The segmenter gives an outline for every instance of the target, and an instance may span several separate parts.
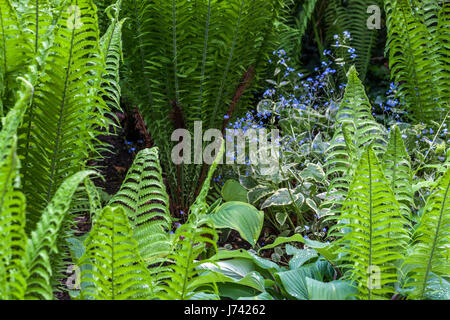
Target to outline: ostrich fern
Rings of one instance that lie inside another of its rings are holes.
[[[370,145],[363,154],[354,175],[353,181],[350,186],[348,195],[343,205],[342,212],[339,218],[342,224],[337,226],[344,232],[339,240],[342,244],[341,251],[347,264],[342,265],[349,267],[348,277],[356,282],[359,292],[359,297],[363,299],[376,299],[385,298],[387,294],[395,293],[392,285],[397,281],[395,262],[403,257],[401,253],[407,242],[407,234],[404,227],[405,221],[400,212],[398,203],[383,173],[382,166]],[[372,274],[370,269],[378,268],[379,283],[372,283],[371,278]]]
[[[376,122],[371,113],[371,106],[363,85],[360,81],[355,67],[351,67],[348,73],[348,80],[343,100],[339,107],[337,115],[336,131],[327,150],[326,162],[327,174],[332,179],[329,188],[329,195],[338,196],[341,200],[333,200],[333,206],[338,205],[342,203],[342,199],[348,191],[348,187],[350,183],[351,172],[348,172],[357,162],[360,157],[364,147],[372,143],[375,153],[383,152],[385,143],[386,145],[384,128]]]
[[[442,4],[442,9],[435,1],[433,6],[424,5],[419,7],[418,14],[414,11],[407,0],[389,0],[384,2],[387,18],[388,36],[387,49],[389,53],[389,62],[391,70],[391,78],[399,84],[400,93],[416,121],[440,120],[448,109],[450,101],[448,94],[449,90],[448,77],[449,72],[448,53],[448,37],[449,21],[448,17],[449,3]]]
[[[449,276],[450,264],[448,260],[448,253],[446,249],[450,240],[450,168],[446,173],[441,177],[437,183],[424,208],[422,216],[415,234],[415,241],[413,245],[413,253],[407,258],[406,262],[413,265],[411,272],[412,281],[407,284],[408,287],[413,287],[412,297],[424,299],[429,291],[428,285],[433,273],[439,276]]]
[[[186,165],[178,167],[172,164],[170,153],[173,145],[170,138],[174,129],[183,128],[193,131],[194,121],[202,121],[204,130],[211,128],[221,128],[224,121],[223,116],[229,112],[238,115],[247,109],[248,93],[232,102],[235,93],[245,75],[253,70],[262,71],[262,61],[272,49],[269,39],[273,32],[275,20],[282,5],[282,0],[234,0],[228,1],[208,0],[194,1],[174,0],[170,1],[148,0],[134,0],[128,2],[124,9],[130,19],[130,30],[125,31],[124,47],[130,59],[125,70],[129,87],[134,90],[124,94],[129,97],[136,97],[142,114],[148,126],[153,140],[161,151],[161,157],[169,182],[169,194],[178,201],[176,205],[185,211],[194,200],[195,191],[199,181],[201,167],[197,165]],[[234,106],[230,112],[230,105]]]

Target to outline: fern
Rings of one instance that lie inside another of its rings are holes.
[[[408,287],[413,287],[414,290],[410,296],[424,299],[429,290],[428,285],[433,273],[439,276],[448,276],[450,265],[448,261],[448,254],[445,247],[450,242],[450,169],[446,172],[437,183],[424,208],[422,217],[420,219],[419,226],[416,231],[412,254],[405,262],[413,264],[411,277],[413,281],[407,284]]]
[[[288,12],[289,16],[285,19],[288,21],[281,23],[280,48],[285,50],[288,57],[292,57],[297,64],[299,64],[299,59],[301,58],[301,54],[303,43],[303,38],[307,31],[308,26],[315,10],[318,0],[309,0],[303,2],[298,14],[297,13],[292,20],[290,11]]]
[[[348,74],[348,81],[343,99],[339,107],[337,115],[337,129],[326,152],[327,153],[325,166],[327,169],[327,175],[332,178],[329,188],[329,196],[333,191],[333,197],[337,197],[342,200],[345,196],[350,182],[351,175],[347,174],[349,169],[360,157],[365,146],[373,143],[374,150],[378,153],[384,151],[384,146],[386,142],[384,138],[384,128],[375,121],[371,113],[371,106],[366,94],[363,86],[357,75],[356,68],[352,67]],[[341,201],[333,201],[335,205],[343,202]]]
[[[72,199],[77,189],[79,184],[89,176],[96,173],[93,171],[82,171],[65,180],[61,185],[48,205],[43,212],[39,221],[35,229],[28,240],[27,247],[26,268],[29,272],[25,297],[28,299],[52,299],[52,290],[51,281],[54,271],[54,264],[52,263],[52,255],[58,254],[57,249],[59,244],[64,238],[61,232],[64,228],[66,221],[66,216],[70,208]]]
[[[357,70],[360,75],[361,80],[364,82],[372,53],[378,34],[378,29],[371,30],[367,28],[367,22],[369,15],[367,12],[367,8],[372,5],[380,5],[379,0],[350,0],[345,2],[338,0],[329,0],[325,18],[328,26],[327,35],[328,42],[334,43],[333,36],[336,34],[341,35],[345,30],[351,34],[351,39],[348,45],[356,50],[357,56],[355,60],[350,58],[351,54],[347,52],[347,48],[335,47],[334,49],[338,57],[343,57],[346,65],[351,66],[351,64],[355,64]],[[345,67],[338,70],[342,80],[345,79],[345,71],[349,69]]]
[[[251,67],[258,64],[259,60],[271,50],[264,41],[273,31],[274,19],[282,3],[278,0],[238,0],[226,1],[210,0],[194,1],[176,0],[168,1],[146,0],[136,0],[128,3],[125,9],[132,23],[124,38],[125,50],[131,58],[129,65],[130,82],[138,78],[137,85],[129,85],[136,91],[126,94],[140,99],[140,109],[147,123],[154,142],[161,149],[161,158],[168,176],[169,184],[169,192],[177,201],[176,206],[186,210],[193,201],[200,174],[201,167],[197,165],[177,167],[171,163],[170,153],[173,146],[169,139],[174,129],[183,128],[193,131],[194,121],[202,121],[204,129],[219,128],[223,125],[223,116],[227,113],[233,98],[242,78]],[[234,114],[242,113],[246,108],[249,96],[247,92],[233,108]]]
[[[400,210],[405,217],[410,217],[411,208],[415,207],[413,201],[412,181],[411,160],[405,146],[399,129],[397,126],[393,126],[390,131],[390,136],[386,151],[383,157],[383,171],[396,198],[400,205]]]
[[[369,146],[362,156],[350,187],[348,196],[344,203],[341,216],[337,219],[341,222],[342,237],[339,241],[343,245],[340,250],[344,255],[343,259],[351,263],[347,276],[356,282],[359,292],[359,297],[363,299],[376,299],[383,298],[386,294],[395,292],[390,285],[396,282],[397,276],[394,264],[397,260],[403,258],[399,251],[405,246],[407,237],[404,227],[404,220],[401,215],[397,201],[384,176],[381,165],[371,146]],[[373,284],[371,279],[372,275],[370,268],[378,267],[379,284]],[[350,228],[348,232],[343,229]]]
[[[132,231],[123,208],[119,207],[114,208],[106,207],[96,221],[91,232],[85,242],[86,250],[79,262],[80,269],[88,265],[81,274],[81,286],[83,289],[80,296],[85,299],[106,300],[125,300],[133,298],[145,298],[151,295],[151,277],[144,265],[138,251],[138,246],[132,235]]]
[[[399,84],[400,94],[414,117],[418,120],[422,121],[437,120],[443,115],[443,109],[448,102],[442,94],[442,87],[439,75],[443,67],[440,62],[439,53],[440,46],[436,46],[435,38],[433,38],[434,28],[430,30],[427,27],[420,19],[415,16],[407,0],[390,0],[385,2],[385,9],[387,17],[388,37],[387,49],[389,50],[389,62],[391,70],[391,76],[394,81]]]
[[[208,294],[217,295],[217,291],[213,284],[209,287],[203,288],[196,283],[195,279],[201,272],[199,266],[210,261],[208,259],[197,261],[198,256],[204,251],[207,245],[212,246],[216,252],[217,248],[217,243],[218,238],[211,220],[205,216],[197,217],[193,215],[191,219],[185,224],[179,227],[175,233],[175,242],[176,250],[168,256],[168,262],[170,262],[169,269],[165,274],[165,279],[161,286],[161,291],[158,295],[161,299],[172,300],[187,300],[191,299],[200,292]]]
[[[41,212],[52,197],[58,187],[66,177],[82,169],[84,162],[95,153],[95,135],[99,132],[98,128],[104,126],[107,121],[102,122],[100,116],[92,117],[94,111],[107,108],[103,100],[97,96],[99,89],[92,86],[100,83],[95,76],[101,74],[102,64],[100,58],[98,43],[98,34],[95,7],[90,0],[75,0],[66,4],[56,22],[52,42],[45,59],[43,72],[37,83],[32,105],[27,111],[22,131],[25,136],[19,148],[19,153],[23,158],[23,189],[28,199],[34,203],[27,211],[27,230],[32,230],[39,218]],[[70,5],[76,5],[80,11],[80,16],[68,10]]]
[[[110,24],[107,30],[100,40],[99,44],[105,67],[102,77],[104,81],[102,88],[103,87],[107,94],[107,99],[105,99],[111,110],[121,110],[120,102],[121,90],[120,85],[119,68],[122,57],[122,41],[121,34],[122,27],[126,19],[119,20],[119,16],[121,5],[121,0],[119,0],[116,4],[109,7],[106,11],[111,20]],[[113,16],[112,10],[115,11]]]
[[[171,228],[171,219],[169,211],[169,199],[166,193],[158,157],[158,148],[141,150],[136,157],[128,173],[120,190],[111,200],[109,205],[122,207],[129,218],[133,233],[133,238],[137,241],[139,252],[147,266],[160,263],[168,253],[171,245],[168,232]]]
[[[217,297],[217,289],[214,283],[200,284],[196,281],[196,277],[200,274],[201,270],[199,266],[210,261],[206,259],[199,261],[196,260],[199,255],[203,253],[208,246],[213,248],[216,253],[217,249],[217,243],[218,237],[211,220],[206,214],[208,208],[206,200],[213,174],[224,153],[224,144],[222,139],[221,148],[209,170],[208,175],[195,202],[190,208],[188,221],[176,230],[173,240],[173,251],[168,257],[168,262],[171,263],[163,276],[165,278],[160,287],[162,291],[157,295],[163,299],[178,300],[183,300],[194,299],[196,294],[202,293],[210,297]]]

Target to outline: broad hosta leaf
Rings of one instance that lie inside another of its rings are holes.
[[[222,188],[221,194],[224,200],[230,202],[228,201],[232,201],[247,202],[247,190],[243,187],[242,187],[240,183],[234,180],[227,180]]]
[[[307,262],[318,257],[318,254],[316,250],[312,249],[299,249],[288,244],[286,246],[286,254],[294,256],[290,259],[289,264],[290,269],[296,269],[302,266],[303,265]]]
[[[241,202],[231,201],[233,202],[228,202],[219,207],[213,214],[209,215],[213,222],[216,228],[228,228],[233,229],[239,232],[243,239],[249,242],[253,246],[256,244],[262,229],[264,218],[264,212],[256,209],[256,208],[249,204]]]
[[[306,283],[308,294],[310,300],[346,300],[351,298],[351,296],[357,293],[357,289],[352,286],[347,282],[338,280],[329,282],[323,282],[307,277],[306,279]]]

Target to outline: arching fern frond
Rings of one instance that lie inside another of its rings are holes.
[[[406,285],[415,289],[410,296],[423,299],[429,290],[428,285],[433,273],[439,276],[449,276],[450,264],[448,257],[447,247],[450,240],[450,168],[439,180],[427,201],[415,235],[415,241],[412,255],[405,261],[414,265],[411,271],[411,278],[414,280]]]
[[[217,244],[218,237],[211,220],[205,216],[199,217],[192,215],[192,219],[189,219],[187,223],[181,226],[176,230],[174,240],[175,251],[169,255],[168,260],[171,263],[164,275],[164,279],[160,287],[161,291],[158,295],[162,300],[187,300],[191,299],[200,292],[213,295],[217,295],[217,289],[213,283],[204,287],[203,283],[200,287],[195,280],[202,270],[197,267],[205,263],[212,262],[207,259],[202,260],[198,260],[199,256],[205,250],[207,246],[212,246],[217,252]]]
[[[93,112],[106,107],[105,103],[97,94],[99,90],[96,75],[101,74],[102,65],[99,52],[97,21],[95,7],[91,0],[74,0],[69,2],[55,24],[54,39],[46,57],[44,73],[37,84],[32,106],[28,109],[22,130],[24,138],[18,152],[23,158],[23,189],[29,201],[34,204],[27,211],[27,231],[32,230],[37,222],[43,209],[48,203],[63,180],[83,168],[85,161],[94,155],[95,137],[107,121],[97,114],[93,117]],[[77,6],[80,15],[68,10],[68,6]]]
[[[27,285],[25,298],[30,299],[53,299],[53,289],[50,282],[54,272],[54,267],[51,263],[52,256],[58,253],[57,249],[62,236],[61,231],[66,221],[66,217],[69,211],[74,194],[82,182],[91,175],[97,174],[93,171],[82,171],[65,180],[58,189],[51,201],[42,213],[41,218],[37,224],[28,241],[27,247],[26,268],[30,274],[26,280]]]
[[[33,89],[29,83],[23,83],[23,89],[18,93],[19,98],[14,107],[10,110],[5,118],[4,125],[0,133],[0,231],[2,238],[0,242],[0,299],[23,299],[25,293],[27,272],[24,262],[26,251],[25,218],[25,198],[22,192],[19,191],[20,184],[19,171],[19,159],[16,153],[17,141],[17,137],[16,133],[28,105],[30,101]]]
[[[412,180],[411,161],[405,146],[398,126],[393,126],[390,131],[389,142],[383,157],[383,170],[391,189],[400,205],[400,212],[406,217],[410,217],[411,209],[414,205],[413,201]]]
[[[336,40],[332,39],[335,34],[340,35],[345,31],[350,33],[352,39],[346,44],[356,50],[357,57],[352,60],[351,55],[346,48],[338,47],[333,47],[337,56],[343,58],[345,62],[344,68],[339,68],[338,72],[342,80],[345,80],[345,72],[354,63],[362,81],[365,79],[370,60],[378,33],[378,29],[368,29],[367,22],[369,15],[367,12],[368,7],[372,5],[380,5],[380,0],[351,0],[347,1],[333,0],[327,1],[326,20],[328,26],[327,35],[327,40],[333,44]]]
[[[128,219],[122,207],[105,207],[101,214],[98,218],[85,242],[86,250],[79,262],[80,267],[88,266],[81,272],[81,297],[85,299],[106,300],[123,300],[145,298],[151,297],[151,277],[144,265],[138,251],[138,246],[132,235],[132,231],[129,225]]]
[[[340,241],[342,246],[340,250],[343,255],[343,260],[350,264],[344,266],[348,267],[347,277],[356,282],[359,292],[358,296],[362,299],[377,299],[384,298],[386,294],[393,293],[393,289],[390,285],[396,282],[397,276],[394,264],[397,260],[402,258],[401,249],[405,246],[407,237],[404,227],[404,220],[400,213],[398,204],[384,176],[381,165],[371,146],[366,149],[362,156],[350,187],[348,196],[344,203],[338,226],[343,232]],[[376,277],[379,281],[374,284],[372,277]]]
[[[162,177],[162,173],[158,157],[158,148],[153,148],[143,150],[138,153],[127,175],[121,188],[118,192],[111,200],[109,206],[120,206],[128,216],[133,233],[133,237],[137,242],[139,252],[147,266],[159,263],[168,255],[171,244],[169,233],[172,221],[169,211],[169,200]]]
[[[408,109],[418,121],[440,120],[443,115],[443,109],[445,102],[441,98],[441,91],[442,91],[439,73],[441,72],[442,68],[439,57],[439,46],[437,46],[432,34],[434,30],[428,30],[426,26],[415,16],[411,7],[407,0],[388,0],[384,2],[387,19],[388,37],[387,48],[389,51],[389,63],[391,71],[391,77],[399,86],[400,94],[406,103]]]
[[[371,106],[363,85],[359,79],[355,67],[351,67],[348,76],[348,81],[342,103],[340,104],[337,116],[336,130],[329,147],[326,152],[327,153],[325,166],[327,170],[327,174],[332,179],[329,188],[329,194],[333,193],[333,197],[345,198],[350,182],[351,176],[347,175],[349,169],[360,157],[365,146],[372,144],[375,152],[379,153],[384,150],[385,140],[385,131],[383,127],[376,122],[371,113]],[[333,200],[334,205],[343,203],[341,201],[337,201]]]
[[[122,1],[120,0],[117,3],[107,8],[106,12],[110,20],[110,24],[105,34],[100,39],[99,44],[105,67],[105,71],[102,77],[104,81],[102,86],[107,94],[106,102],[107,102],[112,110],[121,110],[120,101],[121,90],[119,82],[120,82],[119,71],[120,63],[123,58],[122,47],[122,26],[126,19],[119,20],[119,15]]]
[[[197,260],[200,254],[204,253],[205,249],[209,247],[213,247],[214,251],[217,251],[217,241],[218,237],[211,220],[206,214],[208,208],[206,200],[210,187],[210,183],[215,170],[222,158],[224,153],[224,143],[222,139],[222,143],[216,158],[210,168],[207,176],[199,194],[189,210],[189,217],[187,222],[176,230],[173,240],[173,250],[167,260],[171,263],[164,275],[164,279],[160,287],[162,291],[158,294],[162,299],[179,300],[184,300],[193,299],[197,293],[202,293],[211,296],[217,296],[216,288],[214,283],[208,283],[206,286],[195,281],[201,271],[199,266],[210,261],[206,259],[199,261]]]

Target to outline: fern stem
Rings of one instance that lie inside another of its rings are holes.
[[[172,29],[173,45],[173,56],[174,74],[175,88],[175,92],[176,102],[180,104],[179,87],[178,79],[177,72],[178,72],[177,67],[178,62],[177,59],[178,59],[177,54],[177,33],[176,12],[176,0],[173,0],[172,5],[173,31]]]
[[[373,210],[372,189],[372,165],[370,155],[370,153],[367,153],[368,162],[369,174],[369,223],[370,227],[369,236],[369,268],[371,268],[372,264],[372,251],[373,231],[373,223],[372,218]],[[368,300],[371,300],[372,290],[371,285],[369,285],[368,288]]]
[[[36,54],[38,49],[38,45],[39,27],[39,0],[36,0],[36,5],[35,3],[36,11],[35,9],[36,19],[35,36],[35,52]]]
[[[205,76],[206,61],[207,55],[208,39],[209,35],[209,31],[211,14],[211,0],[209,0],[208,6],[208,10],[206,23],[204,45],[203,49],[202,66],[201,70],[200,87],[200,93],[199,97],[200,103],[200,108],[202,107],[203,103],[203,84]]]

